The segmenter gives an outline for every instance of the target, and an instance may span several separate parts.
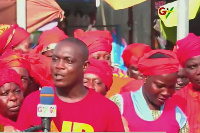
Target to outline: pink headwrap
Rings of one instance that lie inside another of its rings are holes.
[[[40,86],[40,87],[47,86],[51,86],[53,84],[53,80],[51,76],[50,70],[51,58],[49,58],[43,55],[39,54],[28,53],[30,54],[25,54],[24,56],[28,61],[29,62],[31,67],[30,67],[31,69],[29,70],[31,77],[33,77],[35,80]]]
[[[1,74],[0,82],[0,86],[4,85],[5,83],[9,83],[13,82],[17,84],[22,90],[22,84],[20,75],[18,74],[17,73],[15,70],[6,68],[2,68],[1,70],[0,68],[0,76]]]
[[[15,52],[11,50],[6,51],[1,57],[0,55],[0,68],[8,68],[17,67],[21,67],[27,69],[28,72],[30,69],[30,63],[23,57],[22,53],[18,52]]]
[[[91,59],[93,58],[89,59],[90,64],[88,68],[85,73],[91,73],[97,75],[103,82],[106,86],[108,90],[109,90],[113,82],[112,69],[110,65],[108,65],[108,63],[104,61],[96,60],[98,59]]]
[[[185,67],[185,63],[186,63],[188,59],[192,58],[192,57],[200,55],[200,37],[199,37],[192,33],[189,33],[188,36],[183,39],[180,40],[176,42],[177,46],[177,51],[176,51],[178,59],[180,63],[183,67]]]
[[[54,29],[44,31],[40,36],[39,38],[38,45],[33,49],[32,53],[41,53],[49,50],[54,49],[54,48],[56,45],[54,45],[55,43],[56,44],[62,40],[68,38],[68,36],[61,30],[57,27],[52,28]],[[50,46],[51,44],[52,46],[53,43],[53,48],[51,47]]]
[[[128,45],[124,50],[122,56],[125,66],[128,68],[131,64],[137,66],[138,64],[139,59],[146,53],[150,52],[152,50],[151,47],[145,44],[141,43],[135,43]]]
[[[83,30],[79,29],[74,32],[74,37],[79,39],[82,40],[88,47],[90,56],[93,53],[100,51],[105,51],[109,53],[111,53],[112,47],[112,43],[113,41],[111,33],[108,31],[100,31],[102,30],[90,31],[84,32]]]
[[[169,74],[171,73],[178,72],[179,64],[179,63],[176,56],[172,51],[168,50],[152,50],[151,52],[147,53],[142,57],[140,59],[138,63],[138,70],[144,75],[150,76],[155,75]],[[158,53],[159,53],[167,55],[171,57],[172,58],[148,58],[151,56],[157,53]]]
[[[18,26],[17,24],[13,25],[9,25],[1,24],[0,27],[0,54],[3,54],[4,51],[8,49],[10,49],[14,46],[17,46],[18,45],[23,41],[30,36],[30,33],[29,33],[24,29]]]

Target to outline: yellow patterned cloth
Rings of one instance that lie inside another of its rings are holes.
[[[113,74],[113,76],[123,78],[121,77],[126,78],[128,78],[128,76],[126,72],[126,71],[123,70],[119,68],[114,67]]]

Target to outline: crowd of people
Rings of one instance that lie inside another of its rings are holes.
[[[0,24],[0,105],[0,124],[3,125],[6,132],[19,132],[29,128],[35,125],[41,125],[42,120],[37,115],[37,105],[40,104],[40,91],[42,87],[49,86],[53,88],[55,96],[54,103],[57,107],[57,116],[51,119],[51,132],[153,132],[180,133],[200,133],[200,38],[192,33],[189,33],[184,39],[178,40],[173,51],[160,49],[153,50],[150,46],[140,43],[129,44],[123,52],[122,58],[127,69],[127,74],[123,77],[119,77],[115,74],[111,59],[112,43],[113,40],[110,32],[105,30],[85,31],[78,29],[74,31],[74,36],[70,37],[57,27],[45,31],[40,35],[37,46],[32,49],[31,44],[30,33],[16,25]]]

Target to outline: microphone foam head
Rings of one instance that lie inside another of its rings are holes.
[[[50,87],[44,86],[46,87],[42,87],[40,94],[40,103],[43,104],[49,105],[53,105],[54,101],[54,91],[52,87]]]

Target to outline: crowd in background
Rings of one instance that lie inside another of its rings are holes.
[[[16,25],[12,25],[0,24],[0,89],[0,124],[5,125],[5,131],[22,131],[32,126],[41,124],[41,118],[37,117],[37,106],[40,102],[40,91],[43,86],[51,86],[55,93],[55,99],[54,103],[57,107],[57,117],[51,119],[51,131],[56,132],[128,132],[142,131],[151,132],[184,133],[200,133],[200,42],[200,38],[191,32],[183,40],[178,40],[173,51],[160,49],[152,50],[150,46],[140,43],[129,44],[123,52],[122,58],[127,69],[127,74],[122,77],[117,76],[112,65],[111,54],[113,40],[110,32],[103,30],[85,31],[78,29],[74,31],[74,36],[70,37],[57,27],[44,31],[40,36],[36,47],[31,48],[31,44],[30,33]]]

